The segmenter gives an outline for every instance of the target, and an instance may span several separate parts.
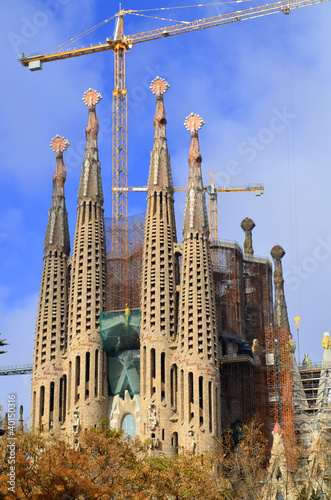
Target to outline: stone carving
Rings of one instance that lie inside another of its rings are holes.
[[[327,332],[325,332],[322,341],[322,346],[324,350],[329,349],[331,349],[331,341],[330,334]]]
[[[311,361],[308,356],[308,353],[305,353],[304,356],[304,358],[302,362],[302,366],[306,367],[310,367],[311,365]]]
[[[72,427],[72,429],[74,434],[78,434],[78,433],[80,429],[80,421],[79,414],[77,411],[75,412],[74,413]]]
[[[149,428],[153,431],[155,430],[158,422],[157,421],[156,409],[154,405],[149,405],[148,416],[148,422]]]
[[[192,430],[191,429],[188,433],[188,451],[194,455],[195,454],[196,444],[195,440],[194,431]]]
[[[254,221],[247,217],[241,221],[241,227],[245,233],[244,249],[244,253],[247,255],[253,255],[254,253],[252,243],[252,230],[254,229],[255,225]]]

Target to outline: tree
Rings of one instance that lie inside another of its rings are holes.
[[[2,335],[0,332],[0,348],[6,346],[6,345],[10,345],[5,341],[8,339],[2,339],[1,336]],[[7,351],[2,350],[0,349],[0,354],[3,354],[7,352]]]
[[[261,486],[265,480],[269,453],[268,448],[268,443],[261,430],[261,426],[254,421],[242,426],[240,436],[239,444],[235,445],[233,438],[233,430],[224,435],[217,457],[220,475],[230,483],[231,487],[231,493],[235,499],[246,500],[257,500],[261,492]]]
[[[207,498],[211,500],[232,498],[223,495],[223,483],[216,477],[211,458],[205,457],[197,457],[190,454],[183,454],[170,458],[162,456],[152,457],[148,454],[147,447],[138,440],[134,441],[124,438],[121,431],[104,428],[91,428],[82,435],[79,451],[73,449],[64,441],[42,434],[33,434],[28,432],[16,433],[16,485],[15,492],[9,492],[7,483],[9,468],[8,460],[3,460],[0,466],[0,498],[7,498],[39,500],[106,500],[110,499],[141,500],[153,499],[192,500]],[[0,443],[0,457],[6,452],[7,440],[6,435]]]

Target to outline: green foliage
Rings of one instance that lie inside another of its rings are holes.
[[[321,497],[316,493],[318,492],[313,491],[311,495],[309,497],[306,488],[307,487],[303,487],[298,497],[298,500],[321,500]]]
[[[4,347],[5,346],[10,344],[5,341],[8,339],[2,339],[1,336],[2,335],[0,332],[0,347]],[[0,350],[0,354],[3,354],[7,352],[8,351]]]

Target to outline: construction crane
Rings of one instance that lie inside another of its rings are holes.
[[[113,98],[112,163],[112,181],[113,185],[112,216],[120,235],[121,229],[127,231],[127,99],[127,91],[125,81],[125,52],[136,44],[222,25],[278,13],[289,14],[292,9],[298,8],[324,2],[329,0],[285,0],[280,2],[254,7],[249,9],[188,22],[184,22],[166,27],[129,35],[125,35],[123,19],[125,15],[130,14],[137,15],[138,10],[121,10],[115,15],[116,21],[113,39],[107,38],[105,43],[69,50],[62,49],[52,53],[40,53],[33,55],[22,54],[18,58],[22,65],[27,67],[32,71],[41,70],[43,63],[111,50],[114,52],[114,83]],[[116,251],[120,250],[127,251],[122,246],[119,239],[115,238],[112,243],[112,249]]]
[[[254,191],[256,196],[261,196],[264,191],[264,187],[262,184],[250,185],[244,185],[237,181],[233,181],[238,183],[238,186],[221,187],[215,184],[213,174],[220,175],[212,171],[209,171],[210,177],[210,183],[206,189],[209,195],[209,225],[210,241],[218,241],[218,207],[217,200],[219,192],[241,192]],[[232,181],[234,179],[229,178],[227,178]]]
[[[204,186],[204,190],[209,194],[209,236],[211,241],[215,241],[218,240],[218,215],[217,194],[220,192],[243,192],[254,191],[257,197],[258,196],[262,195],[264,191],[264,187],[262,184],[250,185],[245,185],[238,182],[239,186],[220,186],[215,184],[212,174],[220,175],[212,171],[209,171],[210,175],[210,185]],[[127,186],[129,187],[121,188],[112,188],[112,191],[116,193],[118,189],[121,189],[126,192],[147,192],[147,186]],[[175,192],[187,192],[187,187],[183,186],[176,186],[173,188]],[[234,179],[227,178],[232,181]]]

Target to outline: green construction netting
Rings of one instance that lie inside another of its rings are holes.
[[[139,349],[140,323],[141,312],[140,309],[134,309],[126,313],[125,310],[108,312],[100,312],[100,329],[105,351],[110,356],[117,352],[132,349]]]
[[[119,395],[124,398],[125,390],[128,390],[131,397],[135,394],[139,394],[140,390],[140,354],[139,347],[140,321],[141,313],[139,309],[126,310],[107,312],[100,312],[100,329],[103,342],[104,348],[108,356],[108,376],[109,390],[112,395]]]
[[[116,357],[108,357],[108,374],[109,392],[113,395],[119,395],[123,398],[126,389],[132,398],[136,394],[140,393],[140,350],[129,350],[120,352]]]

